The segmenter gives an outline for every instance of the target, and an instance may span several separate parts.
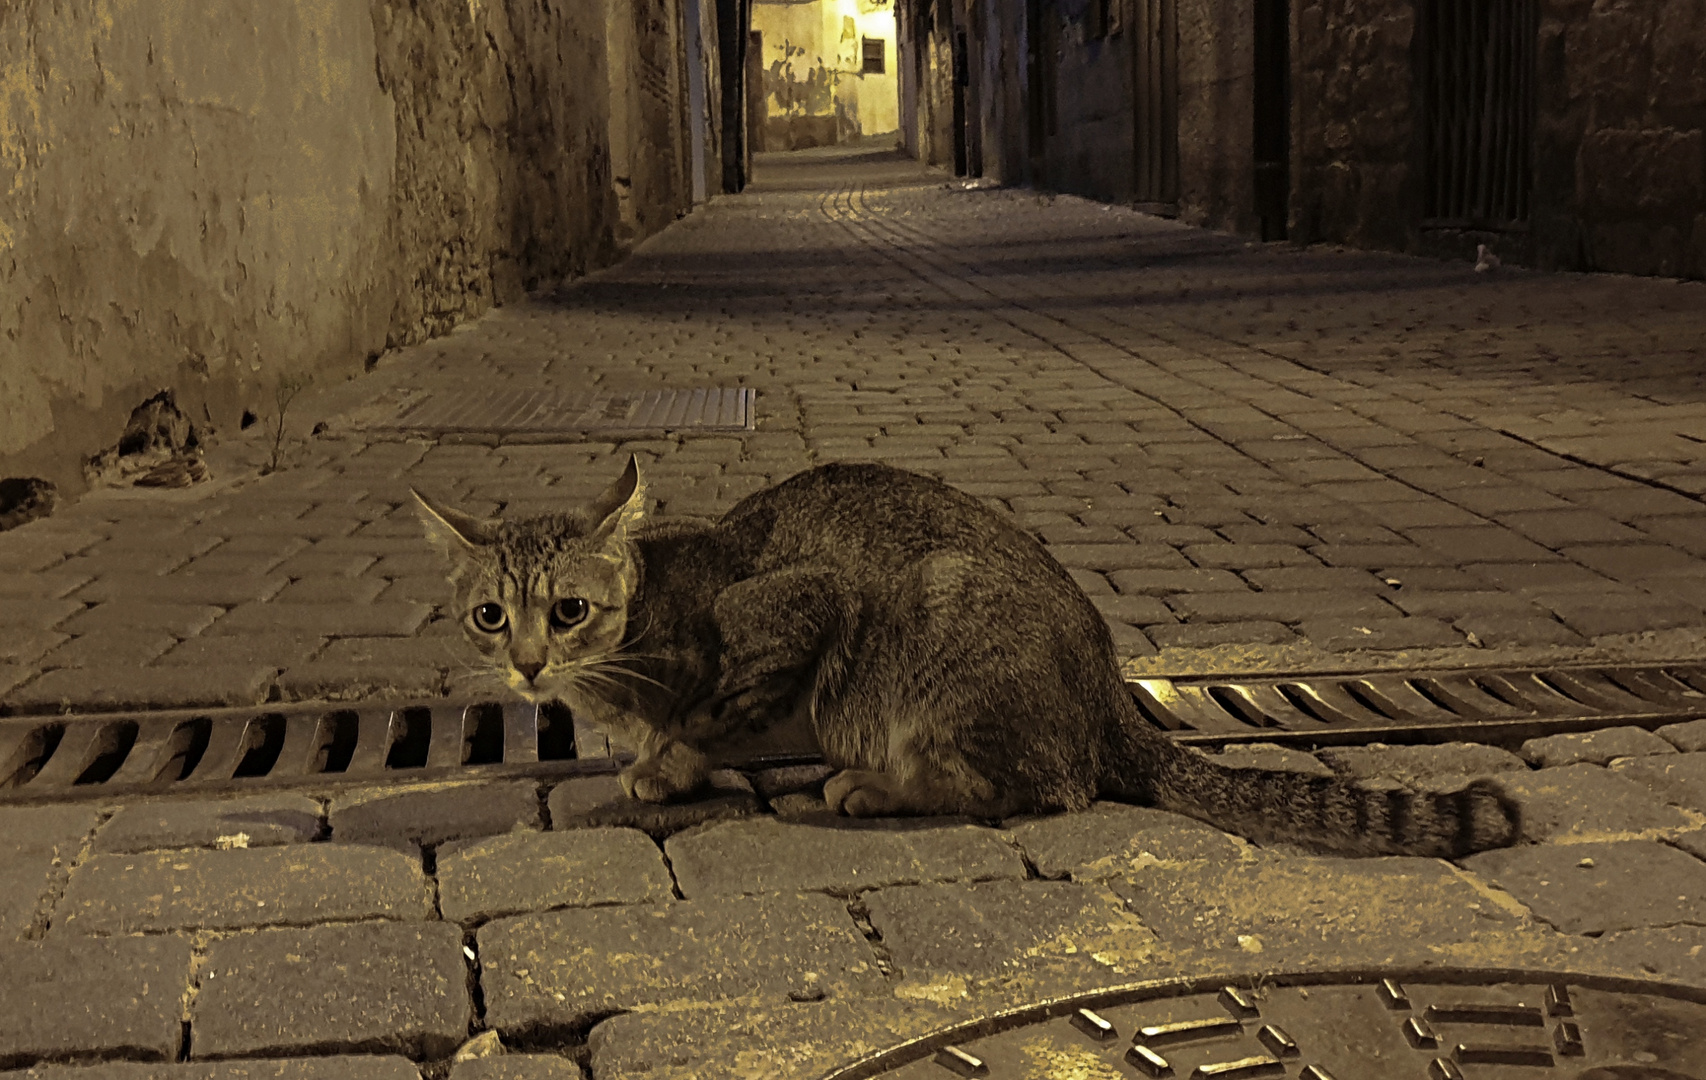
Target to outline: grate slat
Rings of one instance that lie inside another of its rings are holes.
[[[386,710],[364,709],[357,712],[358,735],[356,745],[345,773],[346,776],[363,778],[381,775],[385,772],[385,762],[394,741],[400,736],[404,721],[401,708]]]
[[[104,721],[83,725],[68,725],[57,747],[36,776],[27,785],[37,790],[69,788],[98,754],[105,726]]]
[[[162,759],[177,724],[169,720],[144,718],[140,720],[139,734],[124,762],[107,782],[109,786],[119,787],[152,783],[159,775],[166,763]]]
[[[192,774],[181,783],[191,785],[205,785],[229,780],[250,746],[251,732],[259,723],[260,717],[224,718],[214,721],[208,745]]]
[[[1357,681],[1356,685],[1390,715],[1407,722],[1460,723],[1465,717],[1441,706],[1422,694],[1402,676],[1372,676]]]

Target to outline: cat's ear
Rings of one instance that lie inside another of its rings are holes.
[[[596,523],[593,534],[601,539],[606,539],[624,534],[640,521],[644,513],[645,485],[636,456],[631,455],[628,465],[620,477],[594,501],[590,509],[592,518]]]
[[[417,503],[416,509],[424,524],[429,540],[450,556],[466,553],[479,546],[490,542],[498,522],[480,519],[433,500],[411,487]]]

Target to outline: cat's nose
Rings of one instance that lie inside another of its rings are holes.
[[[514,665],[517,671],[524,675],[530,683],[534,681],[545,665],[542,661],[535,663],[517,663]]]

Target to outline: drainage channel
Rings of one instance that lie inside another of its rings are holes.
[[[228,791],[260,787],[336,785],[473,776],[557,776],[614,772],[624,761],[597,730],[579,722],[559,703],[433,701],[374,704],[312,703],[227,709],[173,710],[0,718],[0,803],[103,798],[119,794]],[[1706,663],[1642,666],[1464,670],[1223,680],[1138,679],[1127,684],[1149,722],[1181,742],[1210,748],[1235,743],[1268,742],[1306,747],[1368,743],[1479,742],[1510,746],[1540,735],[1632,725],[1649,729],[1706,716]],[[779,753],[735,763],[744,770],[808,763],[814,759]]]

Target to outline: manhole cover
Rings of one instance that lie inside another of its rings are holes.
[[[1500,972],[1430,970],[1426,973],[1283,976],[1250,987],[1189,983],[1127,992],[1105,991],[985,1017],[898,1047],[836,1072],[824,1080],[949,1080],[953,1077],[1023,1080],[1162,1078],[1177,1080],[1241,1080],[1268,1076],[1308,1080],[1706,1080],[1706,1008],[1701,991],[1655,983]]]
[[[394,430],[434,434],[467,433],[518,434],[631,432],[688,429],[715,430],[754,430],[755,420],[755,391],[750,388],[663,389],[623,392],[606,390],[569,392],[554,387],[497,388],[480,393],[432,392],[407,402],[393,415],[368,418],[360,426],[370,431]]]

